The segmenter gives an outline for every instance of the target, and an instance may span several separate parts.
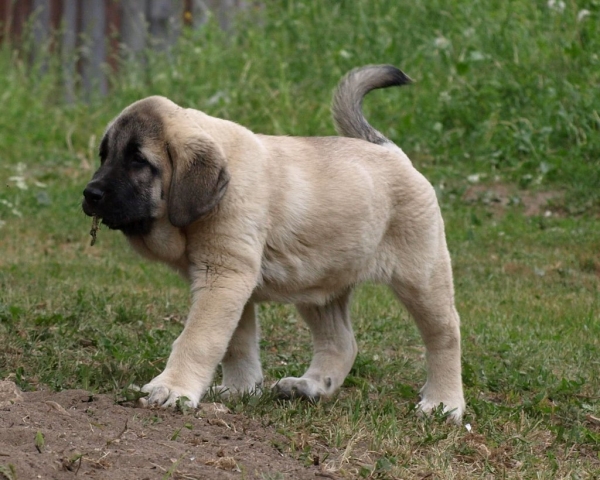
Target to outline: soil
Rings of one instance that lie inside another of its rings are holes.
[[[523,214],[528,217],[541,215],[550,216],[560,215],[560,209],[555,207],[552,203],[559,202],[563,196],[562,192],[550,191],[533,191],[519,190],[514,186],[497,183],[495,184],[481,184],[470,186],[465,192],[462,198],[468,203],[480,203],[488,206],[496,213],[501,213],[509,206],[513,205],[522,207]]]
[[[80,478],[122,480],[167,479],[204,479],[257,478],[298,479],[337,478],[316,465],[305,466],[301,461],[283,453],[288,442],[287,437],[277,433],[273,427],[231,412],[221,404],[202,404],[198,410],[184,413],[165,409],[146,409],[116,404],[112,396],[91,394],[80,389],[58,392],[19,392],[13,382],[0,381],[0,479],[71,479]]]

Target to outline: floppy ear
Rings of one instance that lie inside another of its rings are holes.
[[[219,203],[226,191],[230,177],[226,167],[226,161],[223,152],[211,138],[195,131],[193,135],[179,141],[167,144],[168,154],[171,160],[173,168],[168,201],[168,212],[169,220],[175,227],[184,227],[203,217],[212,211]]]

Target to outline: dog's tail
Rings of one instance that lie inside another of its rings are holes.
[[[362,111],[362,103],[364,96],[372,90],[376,89],[409,84],[413,81],[399,69],[391,65],[372,65],[354,69],[341,79],[334,94],[332,105],[332,113],[336,131],[342,136],[362,139],[372,143],[384,146],[385,145],[395,145],[381,133],[372,127],[365,118]]]

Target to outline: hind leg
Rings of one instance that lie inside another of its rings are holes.
[[[342,384],[353,364],[357,353],[357,347],[351,325],[349,311],[350,291],[322,306],[312,305],[297,305],[297,309],[310,328],[314,347],[313,357],[310,367],[301,378],[289,377],[280,380],[274,387],[276,392],[283,398],[301,397],[313,401],[332,395]]]
[[[414,318],[426,346],[427,380],[421,391],[421,400],[418,407],[427,414],[442,403],[445,412],[450,412],[451,419],[460,423],[465,407],[461,375],[460,321],[455,307],[450,262],[447,254],[443,254],[431,273],[424,279],[414,275],[409,278],[396,278],[392,284],[392,288]]]
[[[259,332],[254,303],[248,302],[245,306],[237,327],[231,339],[221,364],[223,376],[222,384],[217,387],[217,391],[225,396],[254,391],[262,386],[263,379],[258,342],[259,338]]]

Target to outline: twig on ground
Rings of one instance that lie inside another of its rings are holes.
[[[71,416],[69,412],[63,407],[61,405],[54,401],[46,401],[45,403],[60,413],[69,416]]]
[[[128,430],[128,418],[125,423],[124,429],[114,438],[110,440],[109,439],[106,443],[107,446],[121,439],[122,435]]]

